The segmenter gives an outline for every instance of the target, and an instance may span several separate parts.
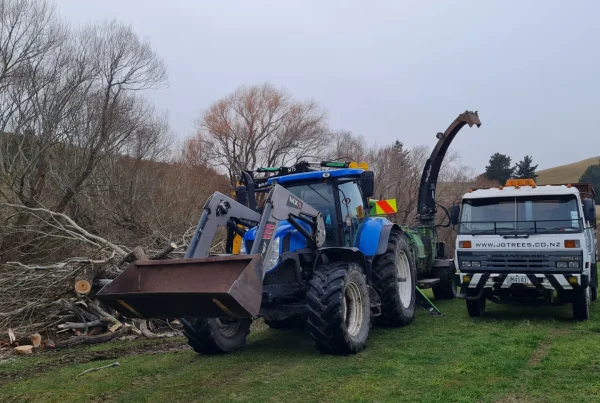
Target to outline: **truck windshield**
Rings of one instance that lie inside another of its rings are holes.
[[[325,246],[335,245],[336,240],[335,237],[336,220],[335,199],[333,185],[329,183],[324,183],[316,183],[293,185],[286,188],[286,189],[312,207],[319,211],[323,216],[326,229],[326,237]]]
[[[582,225],[577,198],[573,195],[560,195],[556,196],[541,196],[470,199],[464,200],[459,227],[459,234],[470,234],[545,233],[582,232]]]

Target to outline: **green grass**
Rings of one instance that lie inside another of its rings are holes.
[[[328,356],[316,351],[306,331],[277,331],[262,327],[252,333],[247,347],[239,352],[222,356],[200,356],[189,350],[168,351],[183,343],[182,339],[157,342],[150,340],[124,341],[66,351],[38,354],[0,364],[0,401],[41,401],[60,402],[103,401],[136,402],[140,401],[247,402],[289,402],[294,401],[317,402],[503,402],[595,402],[600,401],[600,307],[594,302],[591,321],[580,323],[572,321],[570,306],[527,308],[489,304],[486,318],[474,320],[468,317],[463,299],[435,303],[446,314],[442,317],[430,317],[423,309],[419,309],[414,323],[403,329],[373,328],[367,349],[355,356]],[[77,374],[88,368],[109,364],[117,360],[121,367],[105,369],[77,378]],[[138,354],[123,356],[128,349]]]

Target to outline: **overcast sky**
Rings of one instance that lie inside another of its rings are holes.
[[[367,137],[371,143],[385,144],[398,138],[408,146],[435,144],[435,132],[444,130],[458,114],[467,109],[479,111],[482,128],[463,129],[451,147],[460,153],[464,163],[482,171],[493,152],[505,153],[517,160],[530,153],[541,169],[600,155],[600,45],[600,1],[516,0],[429,1],[235,0],[194,1],[190,0],[56,0],[62,16],[76,24],[115,18],[132,25],[141,36],[147,37],[166,62],[170,78],[170,88],[152,93],[151,97],[160,108],[168,110],[172,129],[182,138],[194,133],[194,122],[209,104],[240,86],[268,82],[288,90],[298,99],[313,98],[328,110],[331,128],[349,130]]]

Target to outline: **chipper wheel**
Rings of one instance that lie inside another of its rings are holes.
[[[246,344],[246,339],[250,331],[251,319],[239,319],[235,320],[229,319],[216,319],[188,318],[180,320],[184,327],[184,334],[188,339],[188,344],[193,348],[195,352],[203,354],[214,354],[231,352],[240,348]]]
[[[433,285],[432,289],[434,296],[436,300],[445,299],[452,299],[456,298],[457,291],[457,287],[454,281],[454,277],[456,274],[456,269],[454,263],[450,262],[450,266],[434,267],[432,271],[432,276],[435,278],[440,278],[440,283]]]
[[[337,262],[319,266],[310,282],[307,297],[309,312],[308,324],[311,330],[311,337],[315,340],[317,348],[323,352],[338,354],[356,353],[365,348],[371,325],[371,315],[369,295],[366,281],[361,268],[358,264],[349,262]]]
[[[414,320],[416,295],[415,291],[417,273],[408,244],[403,234],[397,231],[391,231],[386,252],[375,259],[372,269],[373,285],[381,300],[381,314],[376,320],[382,324],[392,326],[406,326]]]

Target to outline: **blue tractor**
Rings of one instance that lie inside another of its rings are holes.
[[[206,202],[197,229],[184,258],[155,261],[136,261],[117,278],[98,293],[98,298],[126,316],[144,318],[180,317],[190,345],[199,353],[232,352],[245,344],[253,320],[261,316],[271,328],[308,327],[318,349],[328,353],[356,353],[365,348],[372,323],[398,327],[409,325],[414,320],[419,270],[453,269],[450,259],[436,258],[435,225],[428,231],[400,226],[377,214],[373,198],[375,185],[373,172],[352,162],[327,161],[315,164],[303,162],[291,167],[266,168],[243,172],[233,199],[216,191]],[[426,198],[434,203],[437,177],[439,158],[428,162],[421,185],[427,192]],[[209,251],[219,227],[227,228],[226,255],[210,255]],[[440,283],[438,279],[420,279],[422,285]],[[427,220],[435,215],[435,206],[424,215]],[[452,294],[450,280],[443,295]],[[469,122],[463,117],[456,131]]]

